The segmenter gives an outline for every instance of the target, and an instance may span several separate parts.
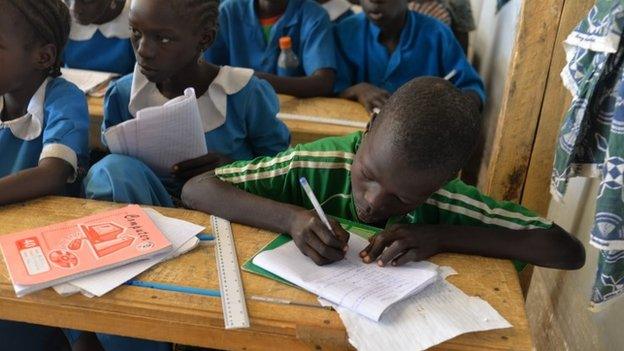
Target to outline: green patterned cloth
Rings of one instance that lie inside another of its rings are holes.
[[[551,181],[551,192],[560,201],[565,193],[568,179],[575,176],[588,177],[597,177],[601,179],[590,243],[601,251],[591,301],[593,307],[598,307],[624,292],[624,82],[624,45],[620,45],[624,20],[624,0],[598,0],[587,16],[565,40],[567,64],[562,73],[563,82],[573,95],[573,101],[566,114],[559,136]]]

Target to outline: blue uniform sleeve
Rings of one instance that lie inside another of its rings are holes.
[[[302,58],[303,66],[306,75],[309,76],[319,69],[328,68],[337,71],[334,37],[332,31],[332,24],[325,10],[321,8],[317,4],[312,4],[319,8],[312,12],[315,8],[310,7],[310,11],[306,11],[304,22],[302,24],[301,43],[300,54]]]
[[[336,49],[336,56],[337,68],[336,81],[334,87],[334,91],[337,95],[353,85],[356,79],[356,70],[360,63],[352,62],[350,54],[359,55],[358,44],[359,37],[355,37],[361,35],[359,23],[353,18],[349,18],[344,21],[334,26],[334,33]]]
[[[104,116],[101,128],[101,135],[102,143],[106,145],[104,138],[104,131],[109,128],[127,120],[131,118],[131,117],[128,107],[130,100],[130,95],[132,80],[132,74],[130,74],[110,83],[104,99]]]
[[[226,38],[228,38],[228,24],[229,24],[227,12],[221,5],[219,16],[219,29],[212,44],[204,53],[204,59],[207,61],[216,65],[230,65],[229,53]]]
[[[45,100],[45,109],[46,121],[42,139],[45,151],[47,145],[56,144],[61,144],[71,149],[76,155],[78,163],[78,167],[86,167],[88,162],[89,132],[89,113],[86,98],[83,92],[74,85],[62,79],[57,78],[49,84]]]
[[[454,85],[463,90],[471,90],[478,94],[483,104],[486,98],[483,83],[480,77],[467,59],[460,45],[457,41],[450,29],[441,26],[442,42],[439,48],[438,56],[442,62],[441,63],[446,75],[455,70],[456,74],[450,80]]]
[[[284,123],[276,117],[279,110],[279,101],[275,92],[269,83],[264,80],[254,77],[252,79],[248,85],[247,91],[245,118],[247,126],[248,136],[249,142],[253,151],[254,157],[263,156],[273,156],[289,147],[290,141],[290,132]]]

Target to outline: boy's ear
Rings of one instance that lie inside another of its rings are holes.
[[[371,117],[365,128],[364,134],[367,134],[371,129],[377,118],[379,112],[378,111],[374,111],[371,113]]]
[[[57,58],[57,47],[53,44],[45,44],[38,47],[34,52],[35,58],[34,56],[34,61],[35,67],[39,70],[46,71],[55,65]]]
[[[202,52],[203,52],[209,48],[213,43],[215,39],[217,31],[213,29],[211,30],[207,30],[202,33],[200,40],[198,49]]]

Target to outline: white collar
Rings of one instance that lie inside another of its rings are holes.
[[[237,93],[245,87],[253,76],[254,71],[250,69],[226,66],[221,66],[217,75],[205,93],[197,99],[202,122],[203,132],[205,133],[217,128],[225,123],[227,112],[227,96]],[[148,107],[156,106],[160,106],[170,100],[161,94],[156,85],[148,80],[140,71],[138,65],[135,65],[131,90],[130,100],[128,108],[131,115],[135,117],[138,110]]]
[[[91,39],[95,34],[99,30],[105,38],[114,38],[127,39],[131,37],[131,32],[129,26],[129,22],[130,0],[127,0],[122,11],[116,18],[109,22],[100,25],[94,24],[84,25],[80,24],[74,20],[72,20],[71,30],[68,38],[75,41],[85,41]]]
[[[330,0],[322,5],[328,13],[331,21],[333,21],[338,18],[350,9],[352,5],[349,1],[345,0]]]
[[[48,77],[40,86],[29,102],[27,109],[27,113],[19,118],[4,122],[0,120],[0,129],[9,128],[15,137],[26,141],[30,141],[39,137],[43,129],[44,115],[44,106],[46,90],[48,83],[53,79]],[[0,113],[4,108],[4,98],[0,97]]]

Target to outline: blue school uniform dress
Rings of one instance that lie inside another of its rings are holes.
[[[353,15],[334,27],[339,55],[338,61],[339,67],[335,89],[339,93],[356,84],[366,82],[393,93],[401,86],[413,78],[421,76],[434,76],[443,77],[455,70],[455,75],[449,80],[462,90],[472,90],[478,94],[483,102],[485,98],[483,82],[466,58],[461,47],[448,27],[435,19],[411,11],[407,11],[405,24],[400,36],[400,41],[393,53],[389,54],[387,48],[379,42],[380,28],[370,21],[364,13]]]
[[[349,1],[345,0],[331,0],[321,5],[327,12],[330,18],[330,21],[335,24],[342,22],[345,19],[349,17],[355,13],[351,10],[352,5]]]
[[[43,158],[59,158],[70,164],[74,171],[67,181],[69,186],[79,180],[88,162],[88,138],[89,118],[87,105],[84,93],[75,86],[61,78],[48,78],[42,83],[29,102],[26,115],[10,121],[0,121],[0,178],[17,172],[37,166]],[[1,349],[33,351],[44,350],[48,347],[52,348],[51,343],[57,343],[61,335],[59,329],[30,324],[0,320],[0,339],[2,343]],[[0,95],[0,111],[4,110],[4,100]]]
[[[298,56],[301,63],[297,70],[288,73],[292,76],[309,76],[319,69],[327,68],[336,70],[335,46],[331,28],[331,23],[325,10],[316,3],[310,0],[290,0],[284,13],[271,29],[268,42],[265,38],[254,5],[254,0],[226,0],[221,4],[219,19],[220,24],[219,31],[214,43],[205,53],[205,59],[215,64],[250,68],[259,71],[278,75],[277,64],[280,51],[278,42],[281,36],[291,36],[293,52]]]
[[[280,106],[277,97],[271,86],[266,81],[253,77],[253,70],[223,66],[206,92],[197,99],[208,151],[223,154],[235,160],[246,160],[262,155],[273,155],[287,148],[290,142],[290,134],[286,126],[275,117]],[[85,191],[87,198],[99,199],[117,202],[147,204],[172,207],[173,203],[171,196],[179,197],[183,183],[169,178],[160,178],[141,161],[127,156],[114,154],[107,156],[92,167],[85,180]],[[136,68],[134,74],[122,78],[111,84],[105,98],[103,131],[136,116],[137,111],[143,108],[162,105],[169,100],[161,94],[155,84],[151,82]]]
[[[121,14],[111,21],[100,25],[82,25],[74,21],[70,33],[68,42],[62,54],[62,60],[66,67],[116,73],[124,75],[132,72],[136,60],[130,40],[131,34],[128,17],[130,8],[130,1],[128,0]]]

